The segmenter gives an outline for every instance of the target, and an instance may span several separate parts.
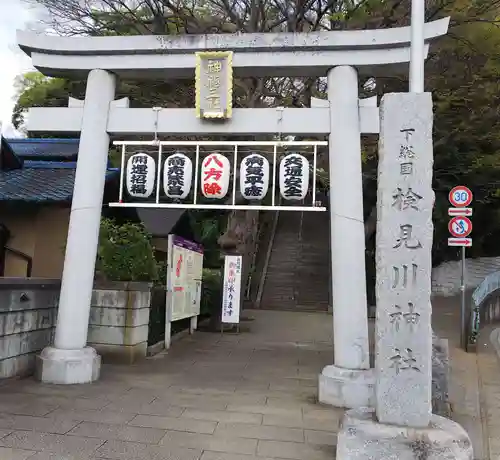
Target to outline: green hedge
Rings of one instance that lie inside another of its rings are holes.
[[[222,298],[221,273],[219,269],[203,269],[203,274],[201,298],[200,314],[204,316],[211,316],[216,310],[221,308]]]
[[[154,257],[154,248],[151,241],[151,237],[142,224],[128,222],[121,224],[110,218],[103,218],[101,221],[96,269],[96,276],[112,281],[141,281],[156,282],[159,278],[159,266]]]

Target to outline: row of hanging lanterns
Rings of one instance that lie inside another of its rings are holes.
[[[279,185],[281,196],[287,200],[302,200],[306,196],[309,185],[309,162],[304,156],[297,153],[290,153],[281,160],[279,167]],[[270,164],[266,157],[256,153],[251,153],[243,158],[240,163],[240,178],[239,182],[241,195],[248,200],[262,200],[268,192],[270,176]],[[229,159],[220,153],[213,153],[202,159],[200,175],[200,192],[207,198],[222,199],[228,194],[231,172],[231,165]],[[183,153],[177,152],[165,158],[163,170],[163,191],[168,198],[181,200],[187,197],[191,190],[193,179],[193,165],[191,159]],[[156,165],[152,156],[146,153],[141,152],[133,155],[128,159],[126,169],[126,185],[129,196],[137,198],[147,198],[152,195],[156,178]]]

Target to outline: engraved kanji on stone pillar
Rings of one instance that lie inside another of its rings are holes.
[[[377,203],[378,211],[376,256],[377,272],[376,292],[377,300],[376,341],[376,415],[381,423],[425,428],[429,423],[431,414],[431,363],[432,343],[430,294],[431,290],[431,256],[433,229],[432,214],[434,195],[432,188],[433,151],[432,146],[432,100],[430,94],[397,93],[384,95],[380,106],[381,118]]]

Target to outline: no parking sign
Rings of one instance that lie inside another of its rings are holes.
[[[451,235],[457,238],[463,238],[468,236],[472,231],[472,223],[470,219],[466,217],[453,217],[449,222],[448,228]]]

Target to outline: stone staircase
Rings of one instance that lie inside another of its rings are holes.
[[[323,311],[329,310],[330,298],[329,278],[330,274],[329,247],[329,212],[293,212],[281,211],[278,216],[278,220],[264,282],[260,308],[278,310]]]

